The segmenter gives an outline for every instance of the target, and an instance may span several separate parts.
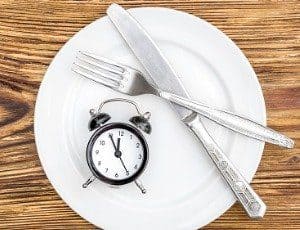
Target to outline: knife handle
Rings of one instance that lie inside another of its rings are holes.
[[[232,113],[227,111],[212,108],[207,105],[166,92],[160,92],[160,96],[184,107],[192,110],[219,124],[232,130],[253,138],[274,144],[284,147],[293,148],[294,144],[294,141],[288,137],[274,130],[257,123],[248,119]]]
[[[242,205],[246,212],[250,218],[262,218],[264,215],[266,210],[266,206],[264,203],[247,182],[221,149],[220,149],[216,143],[209,134],[205,128],[200,120],[199,116],[195,112],[183,120],[183,121],[193,132],[202,143],[210,157],[213,161],[224,178],[232,190],[238,200]]]

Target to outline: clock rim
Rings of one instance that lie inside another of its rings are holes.
[[[86,152],[86,156],[88,165],[94,176],[100,180],[111,185],[122,185],[127,184],[134,181],[135,180],[143,173],[145,169],[149,159],[149,150],[148,145],[144,136],[141,131],[132,125],[127,123],[117,122],[113,122],[100,127],[96,130],[90,138],[90,139],[87,145]],[[92,150],[95,142],[101,134],[107,131],[108,130],[113,129],[115,128],[122,128],[132,133],[137,136],[137,137],[140,141],[143,147],[144,151],[144,158],[142,163],[140,167],[137,172],[136,172],[131,176],[125,179],[119,180],[115,180],[107,177],[100,173],[97,169],[95,165],[92,160]]]

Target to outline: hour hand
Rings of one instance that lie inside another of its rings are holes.
[[[122,139],[118,138],[117,141],[117,147],[116,151],[120,151],[120,140]]]

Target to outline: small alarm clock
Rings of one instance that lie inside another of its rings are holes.
[[[151,133],[151,126],[149,122],[151,112],[141,113],[136,103],[133,101],[121,98],[113,98],[105,101],[101,103],[97,111],[93,109],[90,110],[91,117],[88,125],[88,129],[94,132],[88,142],[86,150],[86,157],[88,166],[92,173],[92,175],[83,185],[84,189],[97,178],[98,179],[108,184],[118,186],[134,182],[141,191],[142,193],[146,193],[146,190],[138,179],[145,169],[148,161],[149,153],[148,145],[142,132],[149,134]],[[130,123],[118,122],[106,123],[112,118],[109,114],[101,112],[104,105],[113,102],[123,102],[128,103],[134,106],[138,114],[129,119]]]

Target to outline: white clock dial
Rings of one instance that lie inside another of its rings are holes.
[[[145,150],[143,144],[138,136],[132,132],[126,129],[122,128],[112,128],[100,134],[95,141],[92,150],[92,161],[96,169],[105,177],[112,180],[124,180],[131,177],[138,172],[141,167],[142,167],[145,156],[144,155]]]

